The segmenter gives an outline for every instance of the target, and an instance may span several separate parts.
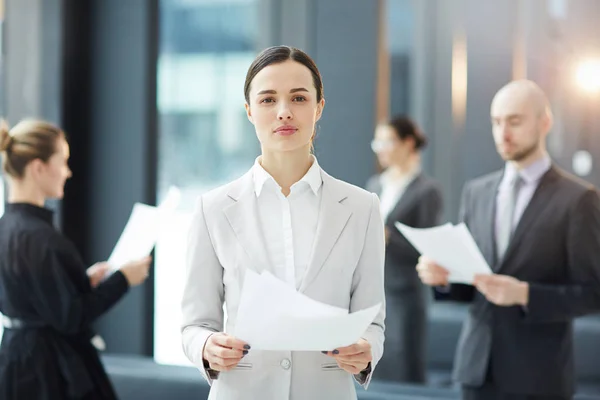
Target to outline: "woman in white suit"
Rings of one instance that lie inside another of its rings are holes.
[[[183,319],[182,338],[185,355],[200,369],[211,386],[209,399],[222,400],[246,399],[280,400],[356,399],[353,378],[366,388],[383,351],[385,306],[380,312],[359,341],[351,346],[321,352],[253,351],[250,345],[226,333],[233,331],[245,272],[249,269],[259,272],[267,270],[302,293],[316,300],[354,312],[384,302],[383,272],[384,256],[384,229],[380,215],[378,198],[373,194],[334,178],[324,172],[311,152],[316,123],[321,117],[325,103],[320,73],[311,58],[299,49],[283,46],[267,48],[256,58],[248,70],[244,90],[248,120],[254,125],[262,150],[253,167],[243,177],[203,195],[198,199],[189,236],[185,287],[182,302]],[[224,327],[224,303],[228,318]]]

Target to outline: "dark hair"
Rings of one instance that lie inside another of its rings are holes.
[[[428,141],[426,136],[425,136],[411,119],[405,116],[396,116],[386,124],[391,126],[401,140],[405,140],[411,138],[414,140],[415,150],[419,150],[425,148]]]
[[[254,78],[261,70],[270,65],[284,62],[288,60],[292,60],[302,64],[310,70],[313,78],[313,83],[316,89],[317,95],[317,103],[323,98],[323,87],[321,75],[313,59],[301,50],[293,47],[285,46],[274,46],[265,49],[257,56],[248,69],[244,86],[244,98],[249,105],[249,95],[251,83]]]
[[[62,137],[65,137],[64,132],[59,128],[45,121],[33,120],[23,120],[11,129],[8,126],[3,120],[0,126],[0,150],[2,154],[4,171],[9,175],[15,178],[22,178],[26,167],[32,160],[39,159],[46,163],[57,150],[57,140]]]

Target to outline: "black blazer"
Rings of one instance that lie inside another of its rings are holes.
[[[415,268],[418,261],[419,253],[395,227],[395,223],[399,222],[412,227],[419,228],[433,227],[440,224],[442,217],[443,204],[441,191],[437,182],[423,174],[419,174],[407,187],[401,198],[386,218],[385,225],[391,234],[386,246],[385,269],[385,288],[393,290],[405,290],[423,286]],[[367,189],[380,195],[382,190],[378,176],[370,178]]]
[[[461,204],[461,219],[466,223],[484,256],[495,273],[513,276],[530,284],[528,307],[499,307],[488,302],[474,287],[465,285],[452,285],[448,298],[472,302],[457,348],[454,376],[462,384],[481,385],[489,365],[493,380],[503,391],[535,395],[572,396],[574,389],[573,318],[600,310],[600,201],[597,190],[591,185],[580,180],[553,166],[543,177],[520,221],[503,259],[496,261],[494,237],[496,194],[503,172],[497,172],[473,181],[465,187]]]

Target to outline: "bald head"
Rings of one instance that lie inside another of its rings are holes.
[[[542,89],[534,82],[527,80],[517,80],[506,85],[497,92],[491,104],[491,115],[494,137],[499,154],[507,161],[525,162],[545,153],[545,139],[552,125],[552,118],[549,101]]]
[[[534,82],[529,80],[517,80],[509,83],[500,89],[496,94],[492,102],[492,114],[494,114],[494,108],[510,109],[520,113],[524,113],[531,112],[539,116],[546,115],[551,116],[550,104],[546,95],[542,89]]]

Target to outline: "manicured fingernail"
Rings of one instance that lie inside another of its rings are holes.
[[[244,344],[244,349],[248,350],[252,347],[250,345],[246,344],[245,346]]]
[[[325,351],[320,351],[324,354],[327,354],[329,352]]]
[[[339,354],[339,350],[336,349],[331,352],[336,355]]]
[[[248,350],[244,350],[243,353],[244,356],[248,354]]]

